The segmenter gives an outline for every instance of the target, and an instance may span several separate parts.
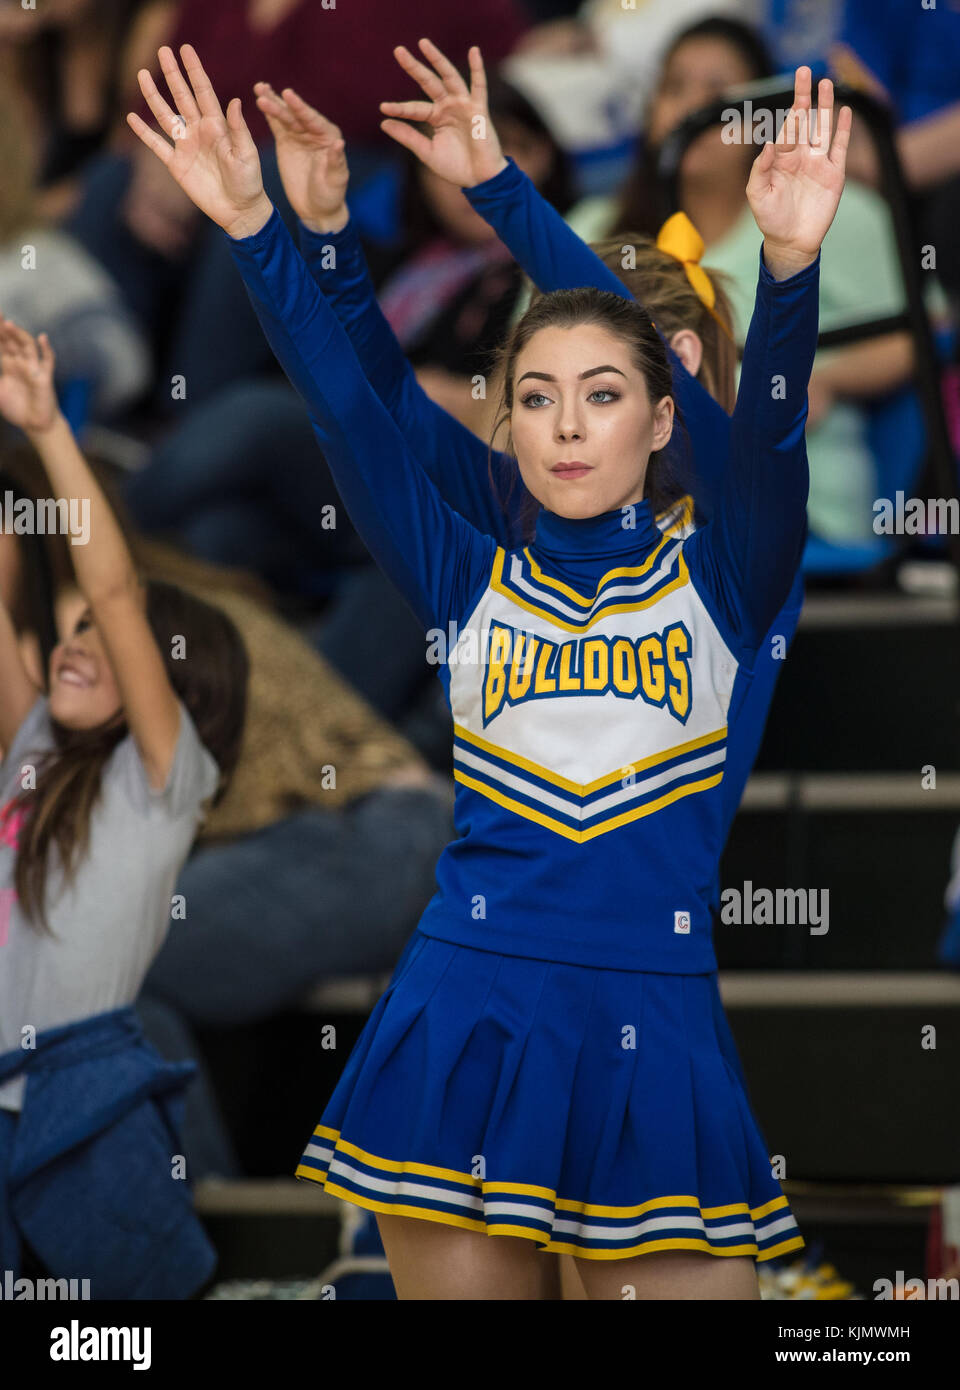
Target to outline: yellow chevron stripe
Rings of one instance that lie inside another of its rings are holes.
[[[626,765],[589,783],[582,784],[569,780],[533,761],[484,739],[468,730],[464,726],[455,723],[454,729],[455,735],[467,743],[481,750],[501,758],[515,768],[537,776],[557,787],[582,797],[622,780],[626,767],[637,773],[646,771],[682,754],[695,750],[726,737],[727,726],[666,750],[662,752]]]
[[[502,580],[505,552],[498,548],[491,575],[490,587],[509,599],[513,604],[547,620],[555,627],[577,634],[587,633],[599,620],[615,614],[639,611],[657,604],[667,595],[690,582],[688,571],[682,552],[678,556],[677,575],[647,598],[618,604],[604,605],[596,613],[580,622],[572,622],[561,618],[551,610],[520,596]],[[591,605],[597,600],[588,601],[578,595],[574,596],[585,604]],[[628,571],[610,571],[609,575]]]
[[[526,557],[533,577],[546,586],[554,589],[589,609],[596,600],[600,590],[608,581],[618,578],[636,578],[648,573],[652,568],[657,557],[667,544],[670,537],[665,535],[661,541],[645,560],[639,566],[629,567],[620,567],[607,571],[598,580],[593,598],[584,596],[564,582],[544,573],[533,557],[529,547],[524,547],[523,553]]]
[[[454,780],[477,791],[488,799],[576,843],[585,843],[600,835],[647,816],[684,797],[718,785],[722,780],[722,771],[703,780],[680,787],[643,806],[623,813],[583,831],[573,830],[545,813],[535,811],[510,797],[499,793],[454,768]]]

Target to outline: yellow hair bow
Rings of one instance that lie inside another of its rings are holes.
[[[699,262],[706,247],[703,239],[687,215],[679,210],[666,220],[659,232],[656,241],[657,248],[682,263],[688,279],[701,301],[732,342],[732,332],[715,310],[716,292],[711,279]]]

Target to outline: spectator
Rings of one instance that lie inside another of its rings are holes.
[[[908,333],[899,331],[847,348],[819,352],[810,381],[807,444],[810,469],[809,521],[812,532],[833,543],[856,543],[871,539],[877,473],[867,437],[866,404],[908,383],[913,369],[913,348]],[[771,76],[774,70],[761,37],[750,27],[724,17],[705,20],[678,35],[668,51],[645,123],[645,139],[639,149],[633,172],[617,198],[584,200],[567,219],[586,240],[615,232],[646,231],[655,234],[669,210],[656,180],[656,157],[663,140],[689,113],[713,102],[726,89]],[[719,128],[704,133],[689,146],[682,169],[681,203],[706,243],[704,265],[730,276],[737,342],[744,343],[752,308],[751,293],[760,246],[743,192],[750,165],[760,150],[751,143],[725,143]],[[820,329],[902,312],[906,298],[888,211],[878,194],[848,179],[837,217],[827,235],[821,275]]]
[[[156,409],[170,412],[171,377],[183,378],[187,394],[178,403],[180,413],[212,395],[219,387],[259,369],[264,361],[262,338],[235,274],[225,274],[215,252],[213,269],[203,259],[215,240],[171,179],[125,128],[112,150],[92,161],[84,174],[82,196],[65,223],[89,251],[116,277],[127,303],[157,348],[160,367]],[[378,103],[395,80],[391,46],[426,28],[437,33],[454,48],[483,42],[494,57],[507,53],[524,26],[512,0],[478,0],[466,11],[438,0],[418,0],[414,6],[386,7],[378,0],[355,0],[329,9],[311,0],[204,0],[204,5],[183,4],[167,14],[167,32],[150,36],[175,47],[190,41],[211,57],[211,77],[220,89],[241,96],[255,138],[266,140],[268,130],[253,100],[252,83],[262,79],[291,85],[337,107],[343,126],[354,139],[370,143],[378,160],[387,143],[380,133]],[[365,62],[358,68],[345,57],[363,47]],[[378,43],[367,53],[369,34],[376,33]],[[272,195],[283,206],[278,184]],[[138,96],[133,109],[146,110]]]
[[[88,395],[87,414],[105,421],[135,402],[146,389],[152,371],[148,343],[110,276],[68,233],[52,225],[37,211],[36,172],[39,155],[34,127],[14,91],[0,87],[0,308],[30,332],[47,331],[56,356],[56,385],[61,392],[68,382],[80,382]]]

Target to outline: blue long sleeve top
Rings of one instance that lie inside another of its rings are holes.
[[[346,335],[275,210],[258,234],[228,243],[267,338],[307,409],[349,515],[371,552],[429,632],[451,633],[451,649],[437,669],[454,718],[457,839],[444,850],[437,867],[438,890],[420,921],[420,931],[469,946],[586,965],[687,973],[715,970],[709,906],[723,835],[721,787],[728,726],[738,670],[748,668],[791,587],[803,544],[808,477],[804,439],[806,390],[816,344],[819,260],[789,281],[775,282],[760,257],[756,307],[746,342],[739,397],[731,420],[728,471],[712,517],[690,537],[661,536],[647,503],[578,521],[541,509],[531,545],[509,550],[452,510],[370,384]]]
[[[0,1111],[0,1265],[18,1278],[24,1237],[55,1278],[89,1278],[92,1299],[185,1299],[207,1281],[216,1264],[216,1253],[195,1211],[188,1183],[172,1176],[172,1157],[179,1153],[185,1089],[197,1071],[195,1062],[166,1062],[146,1040],[133,1006],[128,1006],[37,1033],[34,1047],[0,1054],[0,1082],[22,1073],[28,1079],[20,1112]]]
[[[508,548],[523,544],[523,515],[529,495],[510,456],[486,445],[425,393],[379,306],[353,219],[341,231],[317,233],[297,223],[300,247],[312,275],[333,306],[369,379],[426,471],[449,504],[475,526]],[[511,159],[505,169],[489,180],[465,191],[470,203],[486,219],[531,279],[544,291],[590,285],[630,299],[626,286],[564,221]],[[787,601],[775,618],[751,670],[743,667],[737,679],[744,688],[736,703],[737,717],[730,727],[723,787],[725,841],[758,753],[784,653],[795,632],[803,602],[802,574],[799,565]],[[678,455],[678,467],[687,471],[699,521],[710,517],[724,482],[729,454],[730,417],[688,370],[661,334],[671,365],[674,393],[683,413],[690,450]],[[663,529],[674,524],[675,514],[657,520]]]

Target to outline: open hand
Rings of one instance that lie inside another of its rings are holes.
[[[813,262],[836,213],[845,180],[846,157],[853,115],[849,106],[842,107],[833,133],[834,84],[827,78],[819,83],[817,116],[811,112],[811,70],[807,66],[796,69],[794,103],[782,125],[775,143],[767,143],[753,165],[745,193],[758,226],[764,235],[764,259],[772,273],[783,279]]]
[[[439,176],[462,188],[473,186],[494,176],[507,166],[489,113],[486,76],[479,47],[469,49],[470,88],[452,64],[428,39],[420,39],[419,48],[432,65],[432,69],[419,61],[404,47],[395,48],[394,55],[401,67],[419,84],[429,100],[381,103],[380,109],[389,118],[380,123],[384,132],[418,157],[423,164]],[[428,124],[432,130],[432,138],[408,125],[408,121]]]
[[[164,45],[157,54],[177,111],[170,108],[146,68],[138,72],[139,86],[161,128],[173,141],[172,146],[132,111],[126,117],[133,132],[153,151],[192,202],[233,237],[246,237],[261,229],[273,211],[263,187],[259,158],[254,141],[243,117],[239,97],[229,101],[226,117],[195,50],[188,43],[179,50],[190,81],[186,82],[171,48]]]
[[[53,424],[59,411],[59,407],[53,382],[55,356],[47,335],[42,332],[37,340],[26,330],[0,315],[0,412],[11,424],[29,434],[45,431]]]
[[[279,171],[284,189],[293,210],[308,228],[318,231],[336,231],[345,226],[349,216],[345,200],[349,177],[344,141],[339,128],[311,106],[289,86],[278,96],[269,83],[259,81],[254,87],[258,107],[264,115],[275,138]]]

